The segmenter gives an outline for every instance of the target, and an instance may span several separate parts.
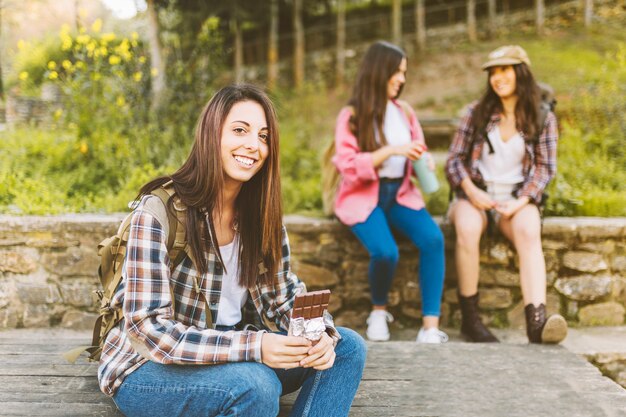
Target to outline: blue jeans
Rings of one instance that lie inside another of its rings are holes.
[[[419,273],[419,281],[422,299],[422,312],[424,316],[440,316],[440,311],[445,269],[444,250],[444,239],[441,230],[425,209],[415,210],[399,205],[396,201],[396,195],[400,186],[400,182],[380,182],[379,204],[365,221],[351,227],[352,231],[366,248],[370,256],[370,261],[368,275],[373,305],[386,305],[399,257],[398,247],[391,232],[391,227],[409,238],[420,250]]]
[[[333,367],[323,371],[317,371],[311,368],[273,369],[263,364],[254,362],[238,362],[215,365],[197,366],[164,365],[149,361],[126,377],[113,399],[120,410],[127,416],[165,417],[222,416],[274,417],[279,413],[279,397],[301,389],[290,416],[328,417],[330,409],[333,416],[347,416],[361,379],[366,357],[366,346],[362,338],[352,330],[339,327],[338,330],[342,337],[335,349],[336,357]]]

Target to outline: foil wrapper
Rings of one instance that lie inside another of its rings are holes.
[[[312,341],[316,341],[321,338],[326,329],[326,325],[323,317],[319,317],[311,319],[305,319],[300,317],[291,320],[288,335],[293,336],[304,337]]]

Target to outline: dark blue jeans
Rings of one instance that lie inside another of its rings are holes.
[[[149,361],[127,376],[115,395],[114,400],[120,410],[127,416],[166,417],[223,416],[274,417],[279,413],[279,396],[301,389],[290,416],[326,417],[330,415],[338,417],[347,416],[361,379],[366,357],[366,346],[362,338],[351,329],[337,327],[342,337],[335,349],[336,359],[332,368],[322,371],[317,371],[311,368],[298,368],[287,370],[273,369],[263,364],[254,362],[238,362],[214,365],[164,365]]]
[[[439,316],[441,304],[445,268],[444,253],[444,239],[441,231],[426,209],[415,210],[399,205],[396,201],[396,195],[400,186],[400,182],[381,182],[378,205],[364,223],[357,224],[351,227],[352,231],[366,248],[370,256],[370,261],[368,275],[373,305],[386,305],[399,257],[398,247],[391,232],[391,227],[409,238],[414,245],[420,249],[419,273],[419,281],[422,299],[422,312],[424,316]]]

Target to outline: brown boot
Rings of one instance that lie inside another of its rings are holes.
[[[478,293],[469,297],[465,297],[458,293],[457,293],[461,309],[462,315],[461,333],[473,342],[486,343],[500,342],[488,329],[482,322],[478,310],[478,305],[479,297]]]
[[[536,343],[555,344],[560,342],[567,336],[567,323],[561,315],[557,314],[552,315],[546,319],[546,313],[545,306],[543,303],[536,307],[532,304],[525,306],[525,310],[527,329],[527,335],[530,343]]]

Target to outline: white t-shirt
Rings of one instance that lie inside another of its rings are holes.
[[[494,153],[489,154],[490,150],[487,142],[483,146],[481,156],[478,162],[478,168],[485,182],[491,182],[499,184],[517,184],[523,182],[523,160],[525,153],[525,145],[524,140],[517,131],[506,143],[502,140],[499,127],[495,126],[492,130],[488,132],[488,137],[493,147]]]
[[[410,130],[402,110],[389,100],[387,103],[383,127],[383,131],[388,144],[393,146],[406,144],[411,142],[411,135]],[[384,161],[378,171],[379,177],[384,178],[400,178],[404,177],[407,158],[403,156],[393,155]]]
[[[231,326],[235,325],[241,321],[241,310],[247,300],[248,292],[246,288],[239,285],[239,269],[238,236],[236,233],[234,241],[224,246],[220,246],[220,252],[226,268],[222,280],[221,292],[217,316],[216,325]]]

